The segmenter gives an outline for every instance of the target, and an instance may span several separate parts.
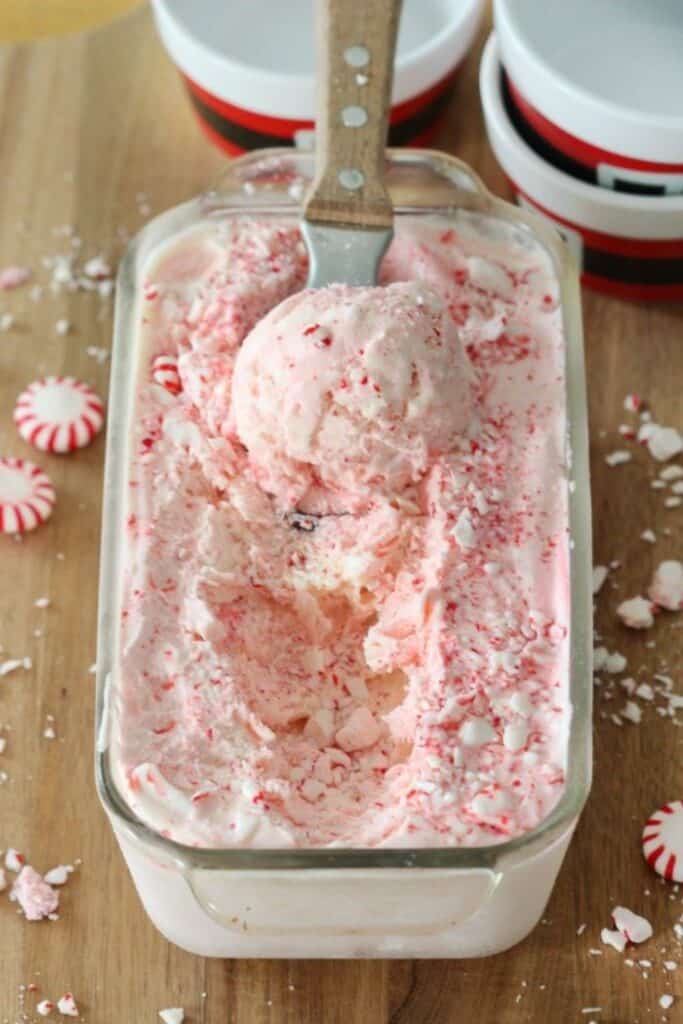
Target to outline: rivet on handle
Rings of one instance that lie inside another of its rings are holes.
[[[344,52],[344,59],[347,65],[356,68],[364,67],[369,63],[370,57],[370,53],[366,47],[361,45],[356,45],[347,48]]]
[[[394,57],[401,0],[315,0],[318,86],[316,126],[316,175],[304,202],[304,220],[310,225],[323,225],[390,233],[393,225],[393,208],[384,178],[386,141],[390,109]],[[318,286],[324,278],[312,272]],[[369,270],[366,279],[375,279]]]
[[[342,122],[345,127],[356,128],[364,126],[367,122],[368,118],[367,111],[362,106],[356,105],[350,105],[343,108],[341,114]]]
[[[338,176],[339,183],[345,188],[351,191],[361,189],[366,179],[360,170],[353,168],[344,168],[339,171]]]

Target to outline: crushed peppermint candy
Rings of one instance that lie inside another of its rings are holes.
[[[670,1008],[674,1002],[674,996],[669,994],[665,994],[659,997],[659,1004],[661,1008],[666,1010]]]
[[[182,385],[178,369],[178,361],[176,356],[172,355],[159,355],[152,361],[152,377],[154,382],[165,388],[170,394],[175,395],[179,394],[182,390]]]
[[[183,1024],[184,1018],[184,1009],[175,1007],[177,1008],[170,1008],[159,1010],[159,1016],[164,1023],[165,1024]]]
[[[601,931],[601,941],[605,944],[610,946],[619,952],[623,952],[627,944],[627,938],[621,931],[604,928]]]
[[[10,893],[10,899],[18,903],[28,921],[38,921],[55,914],[59,904],[59,894],[29,865],[25,865],[19,873]]]
[[[624,409],[629,412],[637,412],[641,409],[643,402],[642,398],[637,394],[631,393],[626,395],[623,405]]]
[[[640,535],[640,538],[645,541],[652,544],[656,543],[656,535],[653,530],[648,528],[643,531]]]
[[[632,629],[646,629],[651,627],[654,622],[654,606],[652,602],[640,596],[636,596],[621,603],[616,610],[617,615],[624,625]]]
[[[617,674],[623,671],[626,667],[628,663],[626,657],[618,652],[614,652],[610,653],[606,647],[602,646],[597,646],[593,652],[593,666],[596,673],[604,670],[609,674]]]
[[[471,515],[467,509],[463,509],[460,514],[456,522],[453,532],[456,541],[461,548],[469,549],[475,547],[477,542],[476,535],[472,522]]]
[[[653,930],[649,921],[643,917],[634,913],[625,907],[617,906],[612,910],[612,917],[616,927],[626,938],[628,942],[635,944],[639,944],[651,938],[653,934]]]
[[[605,455],[605,461],[609,467],[613,467],[630,462],[632,458],[631,452],[624,450],[617,450]]]
[[[662,561],[655,571],[648,593],[652,601],[659,606],[670,611],[675,611],[683,608],[683,563],[676,560]]]
[[[67,992],[57,1001],[57,1009],[61,1015],[75,1017],[79,1016],[79,1010],[74,997],[72,993]]]
[[[601,589],[607,577],[609,571],[607,567],[601,565],[593,566],[592,587],[592,591],[594,595],[597,595]]]
[[[36,1006],[36,1010],[39,1015],[44,1016],[49,1016],[53,1011],[57,1005],[48,999],[46,999],[39,1002]]]
[[[659,461],[667,461],[683,451],[683,437],[677,429],[672,427],[665,427],[650,421],[645,421],[638,430],[638,440],[645,443],[652,457]]]
[[[680,480],[683,476],[683,467],[676,465],[670,465],[661,470],[659,474],[659,479],[669,482]]]
[[[0,290],[10,290],[18,287],[26,283],[31,278],[31,269],[20,266],[8,266],[0,271]]]
[[[100,281],[112,277],[112,270],[109,264],[99,255],[88,260],[83,266],[83,271],[87,278]]]
[[[0,892],[4,892],[7,887],[7,880],[5,870],[4,868],[0,868]]]
[[[87,346],[86,351],[87,355],[95,359],[98,364],[101,365],[105,363],[110,357],[110,351],[104,347],[92,346]]]
[[[9,871],[16,872],[20,872],[26,863],[26,859],[23,853],[11,847],[6,850],[4,861],[5,866]]]
[[[62,865],[60,864],[46,872],[43,878],[50,885],[55,885],[60,886],[65,884],[75,869],[73,865]]]
[[[21,668],[29,671],[32,667],[32,659],[28,657],[18,658],[5,660],[4,662],[0,662],[0,677],[4,676]]]
[[[620,713],[622,717],[630,721],[634,724],[640,724],[642,717],[642,712],[640,707],[633,701],[627,701]]]

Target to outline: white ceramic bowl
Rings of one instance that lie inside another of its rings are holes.
[[[572,249],[581,269],[583,282],[596,289],[625,297],[647,300],[683,300],[683,195],[653,197],[616,192],[583,182],[561,171],[541,158],[522,138],[514,126],[505,100],[502,68],[496,36],[492,34],[486,45],[480,70],[480,90],[489,140],[496,156],[511,183],[520,204],[529,206],[551,219]]]
[[[157,27],[163,44],[182,75],[203,129],[216,144],[231,153],[267,146],[309,142],[315,116],[313,0],[252,0],[240,4],[223,0],[152,0]],[[426,143],[432,135],[448,97],[453,78],[476,36],[483,10],[483,0],[404,0],[398,44],[389,141],[391,145]]]

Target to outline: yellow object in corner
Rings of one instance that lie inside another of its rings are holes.
[[[95,28],[127,12],[140,4],[141,0],[0,0],[0,42],[11,42],[32,40]]]

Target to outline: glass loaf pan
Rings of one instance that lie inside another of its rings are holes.
[[[115,783],[111,760],[112,727],[117,709],[117,637],[122,574],[129,428],[138,362],[138,309],[142,271],[152,251],[179,231],[204,220],[238,213],[275,214],[298,218],[301,187],[312,176],[313,156],[286,150],[257,151],[232,163],[217,190],[174,208],[151,221],[130,244],[119,272],[106,465],[98,624],[96,770],[97,788],[141,899],[154,924],[171,941],[196,954],[227,957],[474,957],[502,951],[527,936],[542,914],[591,783],[592,642],[591,548],[586,405],[579,287],[576,268],[559,236],[545,222],[490,195],[466,164],[443,154],[406,149],[388,152],[388,181],[397,214],[454,216],[470,210],[484,231],[510,232],[549,253],[559,280],[566,348],[567,405],[570,455],[569,505],[571,540],[570,689],[566,789],[551,814],[531,832],[500,844],[478,847],[394,849],[214,849],[189,847],[167,839],[136,817]]]

